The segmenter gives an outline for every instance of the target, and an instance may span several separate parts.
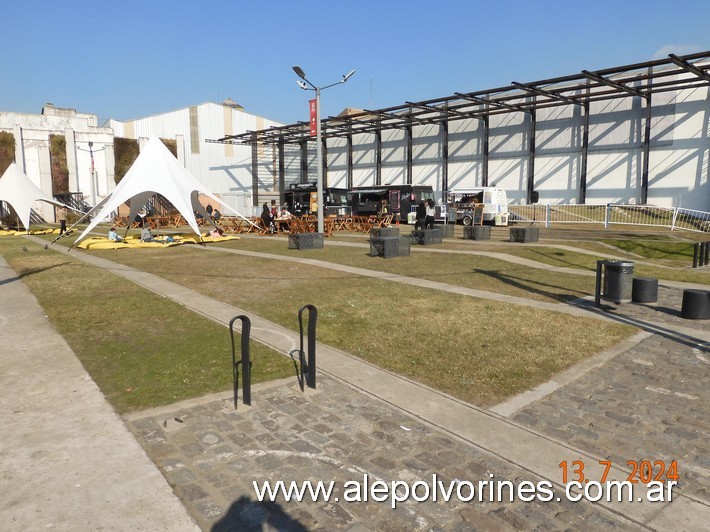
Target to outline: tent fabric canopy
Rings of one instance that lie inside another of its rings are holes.
[[[103,220],[110,216],[122,204],[130,200],[130,220],[134,220],[138,212],[154,194],[159,194],[166,198],[182,215],[190,227],[199,236],[200,230],[195,217],[195,210],[207,220],[211,219],[199,200],[199,194],[203,194],[227,210],[239,216],[243,216],[216,197],[184,168],[158,137],[150,137],[131,167],[109,197],[91,211],[92,221],[76,240],[74,245],[84,238]]]
[[[67,207],[66,205],[46,194],[32,182],[14,161],[7,169],[0,180],[0,200],[9,203],[17,214],[23,224],[25,231],[29,229],[30,221],[30,217],[32,206],[35,201],[43,201],[61,207]]]

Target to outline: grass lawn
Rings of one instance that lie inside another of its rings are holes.
[[[231,350],[228,329],[115,275],[36,244],[21,237],[0,237],[0,253],[15,270],[37,299],[57,329],[67,341],[109,401],[119,413],[172,403],[178,400],[232,389]],[[293,375],[293,365],[289,359],[265,347],[252,342],[252,354],[261,362],[252,373],[253,383]]]
[[[269,250],[273,246],[288,254],[285,241],[266,237],[227,242],[204,249],[194,246],[158,249],[90,251],[96,255],[156,274],[297,331],[297,311],[303,304],[312,303],[319,309],[318,340],[351,353],[382,367],[409,377],[478,405],[489,406],[546,381],[554,374],[628,337],[636,330],[620,324],[469,297],[364,277],[339,270],[216,251],[216,247]],[[397,263],[407,272],[429,273],[437,279],[455,283],[467,275],[476,275],[471,265],[458,264],[447,272],[436,271],[452,261],[446,254],[435,258],[423,253],[413,253],[406,261],[387,261],[365,257],[365,249],[328,247],[322,250],[289,253],[344,264],[358,265],[362,260],[373,267],[397,269]],[[541,295],[553,301],[574,288],[555,285],[556,274],[543,280],[529,279],[524,282],[557,296]],[[523,295],[530,293],[530,289],[496,280],[493,276],[478,274],[480,288],[487,289],[494,283]],[[584,277],[571,276],[578,284]]]

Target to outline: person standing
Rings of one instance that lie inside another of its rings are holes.
[[[434,229],[435,211],[435,204],[433,199],[429,198],[426,204],[426,210],[425,229]]]
[[[66,222],[67,220],[67,207],[59,207],[57,213],[57,219],[60,224],[60,236],[67,232]]]

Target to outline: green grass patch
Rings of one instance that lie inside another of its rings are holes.
[[[619,240],[603,241],[606,243],[628,252],[650,259],[659,259],[675,261],[679,261],[688,264],[692,264],[694,245],[692,242],[685,242],[665,240],[632,239],[634,240]]]
[[[227,242],[206,250],[193,246],[158,249],[91,251],[97,255],[153,273],[297,331],[297,310],[309,302],[319,308],[318,340],[351,353],[375,364],[481,406],[488,406],[547,381],[552,375],[626,338],[636,330],[630,327],[592,318],[574,317],[554,312],[459,295],[360,276],[342,271],[265,258],[250,257],[212,249],[217,247],[266,250],[273,246],[286,250],[286,241],[265,238]],[[327,259],[357,265],[366,250],[357,248],[336,248],[296,253],[301,257]],[[430,254],[413,254],[410,270],[433,271]],[[550,280],[547,289],[562,292]],[[490,285],[493,278],[485,274],[480,278]],[[388,262],[368,257],[369,264]],[[463,275],[473,275],[470,263]],[[523,287],[514,287],[521,293],[528,292]],[[449,281],[457,279],[457,274],[448,276]]]
[[[0,238],[0,253],[28,286],[56,328],[67,341],[93,379],[116,410],[121,413],[172,403],[176,401],[230,389],[232,385],[231,352],[228,329],[120,277],[49,249],[45,250],[34,242],[18,237]],[[252,343],[252,354],[259,362],[252,373],[253,383],[294,375],[291,360],[257,343]]]

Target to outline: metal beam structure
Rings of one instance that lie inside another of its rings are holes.
[[[381,183],[381,134],[383,130],[402,129],[410,132],[413,125],[439,125],[453,121],[471,119],[482,120],[484,125],[482,182],[488,185],[488,137],[491,116],[513,113],[525,113],[534,117],[536,112],[542,109],[573,105],[584,109],[584,124],[579,198],[583,201],[586,196],[586,161],[588,146],[590,103],[633,97],[643,98],[645,104],[641,200],[647,200],[651,101],[652,95],[658,93],[710,87],[710,51],[682,56],[670,54],[668,58],[599,70],[583,70],[577,74],[524,83],[514,82],[507,86],[472,92],[456,92],[452,95],[418,102],[409,101],[397,106],[342,115],[321,120],[322,138],[348,138],[348,181],[352,183],[352,139],[359,134],[374,134],[376,139],[376,182]],[[298,123],[222,137],[206,142],[250,145],[256,142],[264,144],[305,144],[312,141],[309,125],[306,121]],[[300,178],[307,181],[307,167]],[[302,154],[302,164],[308,165],[306,158]]]

